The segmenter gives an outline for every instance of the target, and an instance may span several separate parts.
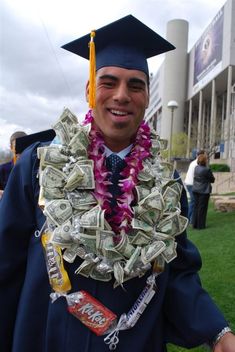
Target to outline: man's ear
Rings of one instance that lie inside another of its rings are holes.
[[[86,100],[88,103],[89,97],[89,81],[87,81],[86,85],[86,89],[85,94]]]

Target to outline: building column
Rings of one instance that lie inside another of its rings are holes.
[[[192,99],[190,99],[189,102],[189,112],[188,129],[188,133],[187,146],[187,150],[186,154],[187,158],[190,158],[190,151],[191,147],[190,143],[191,139],[191,133],[192,117]]]
[[[216,88],[215,79],[212,80],[212,85],[211,102],[211,108],[210,125],[210,138],[209,147],[210,151],[212,151],[215,145],[215,123],[216,101]]]
[[[225,136],[225,125],[224,127],[225,123],[225,94],[223,94],[222,99],[222,105],[221,120],[221,142],[225,143],[224,142]]]
[[[202,139],[202,109],[203,99],[203,95],[202,90],[200,90],[199,95],[199,107],[198,120],[197,137],[197,150],[201,149]]]
[[[203,102],[202,113],[202,121],[201,136],[201,148],[204,149],[205,149],[205,142],[206,138],[205,134],[205,130],[206,114],[206,102]]]
[[[184,125],[184,110],[186,98],[187,86],[188,62],[188,22],[184,20],[177,19],[167,22],[167,33],[166,37],[168,41],[174,45],[177,49],[165,53],[165,56],[163,72],[163,81],[162,104],[161,138],[170,140],[170,130],[171,112],[167,106],[169,101],[175,100],[178,104],[178,108],[174,113],[174,125],[173,134],[183,131]]]
[[[227,96],[226,111],[225,130],[224,136],[225,138],[224,142],[225,144],[224,155],[227,160],[229,158],[230,134],[230,127],[231,109],[231,95],[232,77],[232,66],[230,66],[228,67],[227,86]]]
[[[210,137],[210,105],[211,104],[207,103],[206,121],[206,140],[205,138],[206,144],[205,142],[206,149],[209,149]]]

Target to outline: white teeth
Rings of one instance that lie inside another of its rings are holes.
[[[110,109],[111,113],[122,116],[129,114],[126,112],[124,112],[115,110],[111,110]]]

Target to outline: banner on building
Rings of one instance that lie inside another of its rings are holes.
[[[221,71],[222,67],[222,55],[223,33],[224,11],[224,6],[218,13],[195,45],[194,69],[193,92],[195,93],[217,75]]]

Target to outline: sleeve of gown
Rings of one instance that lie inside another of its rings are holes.
[[[35,230],[35,199],[32,180],[36,162],[35,149],[33,158],[32,147],[23,153],[11,172],[2,200],[0,202],[0,317],[0,351],[11,351],[11,343],[18,302],[22,285],[24,279],[27,256],[27,250],[30,237]]]
[[[228,324],[220,311],[207,292],[202,288],[198,272],[201,267],[201,258],[197,249],[187,238],[186,231],[177,237],[177,251],[178,255],[176,259],[169,264],[170,271],[164,306],[164,310],[166,317],[166,341],[188,348],[191,348],[207,342],[214,338],[218,332],[222,330]],[[187,199],[185,190],[183,190],[181,201],[182,216],[187,214]]]
[[[208,174],[209,182],[214,183],[215,179],[215,178],[211,170],[210,168]]]

